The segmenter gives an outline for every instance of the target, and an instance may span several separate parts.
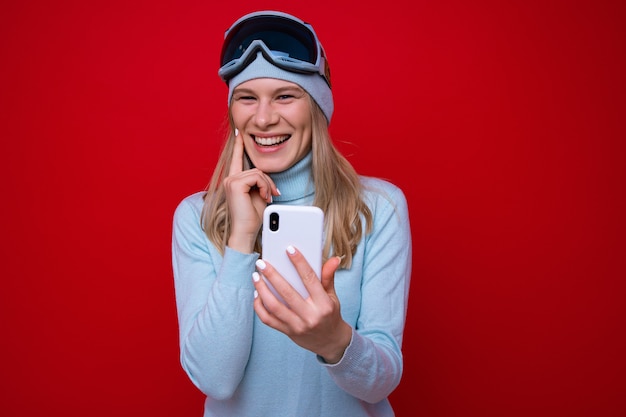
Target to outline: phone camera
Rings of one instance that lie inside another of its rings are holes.
[[[269,229],[272,231],[277,231],[279,227],[279,217],[278,213],[274,212],[271,212],[269,218]]]

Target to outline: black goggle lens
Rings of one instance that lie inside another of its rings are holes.
[[[283,18],[266,16],[262,17],[251,18],[238,27],[231,30],[227,36],[221,56],[221,66],[241,57],[254,40],[261,40],[272,52],[294,59],[313,64],[317,63],[317,43],[315,37],[307,28],[296,22]]]

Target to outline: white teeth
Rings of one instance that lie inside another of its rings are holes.
[[[289,134],[284,136],[264,137],[263,138],[255,136],[254,138],[256,143],[263,146],[270,146],[278,144],[283,142],[289,138]]]

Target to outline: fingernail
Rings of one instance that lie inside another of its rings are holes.
[[[257,271],[253,272],[252,277],[252,278],[254,282],[258,282],[260,280],[260,276]]]
[[[262,259],[258,259],[255,263],[255,264],[260,270],[264,270],[266,268],[266,264],[265,263]]]
[[[239,132],[237,128],[235,128],[234,133],[235,137],[238,136]]]
[[[279,189],[277,188],[276,187],[277,194],[280,195],[281,195],[281,193]]]
[[[287,252],[292,255],[295,254],[296,250],[295,249],[292,245],[289,245],[287,248]]]
[[[256,290],[254,290],[254,299],[258,298],[258,291]]]

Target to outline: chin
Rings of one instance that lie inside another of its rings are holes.
[[[254,158],[249,158],[252,165],[263,172],[268,173],[276,173],[281,172],[285,170],[294,165],[295,161],[285,161],[284,158],[274,158],[270,156],[264,155],[257,156]]]

